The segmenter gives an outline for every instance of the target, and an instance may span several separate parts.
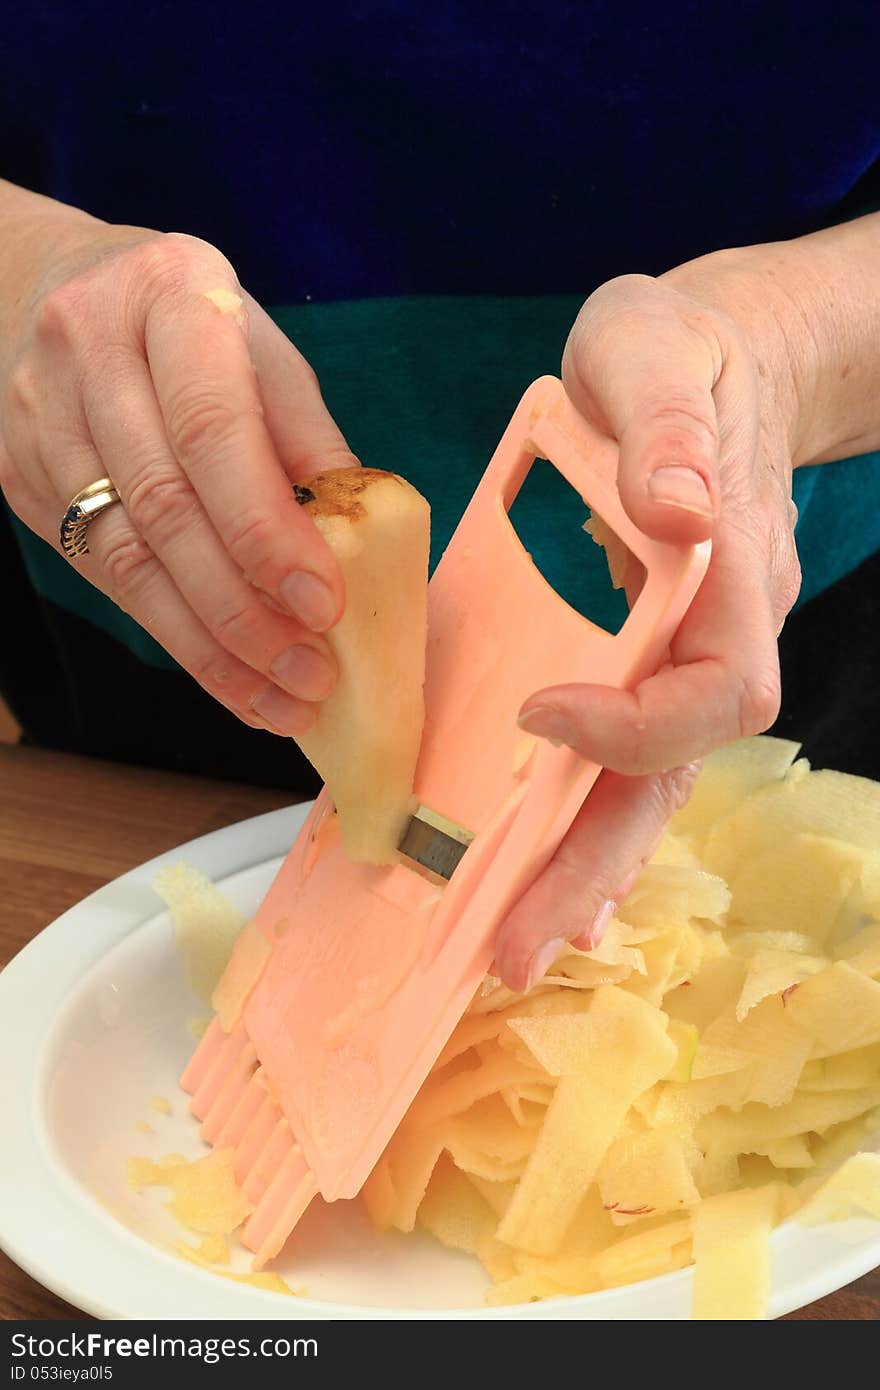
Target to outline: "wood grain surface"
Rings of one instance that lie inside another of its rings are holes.
[[[226,825],[289,803],[292,798],[280,792],[127,767],[17,746],[0,746],[0,967],[59,914],[110,879],[176,845]],[[50,1293],[0,1252],[0,1319],[80,1319],[86,1316]],[[880,1315],[880,1273],[880,1269],[846,1288],[789,1316],[794,1320],[876,1320]]]

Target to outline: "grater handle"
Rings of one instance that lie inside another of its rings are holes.
[[[571,653],[569,680],[602,683],[622,689],[632,688],[659,669],[676,631],[704,577],[711,555],[711,543],[677,546],[653,540],[638,529],[624,509],[617,486],[618,447],[589,426],[575,409],[558,378],[542,377],[526,393],[484,477],[485,496],[473,500],[499,520],[499,509],[508,512],[536,456],[547,458],[645,566],[645,583],[625,623],[616,635],[595,629],[581,638],[579,654]],[[494,891],[512,901],[515,881],[521,890],[549,862],[602,771],[600,765],[585,762],[574,750],[539,740],[522,776],[526,787],[504,839],[505,880],[496,880]],[[533,690],[543,683],[544,672],[536,668]],[[554,596],[553,617],[559,619],[558,596]],[[476,524],[490,524],[489,514]]]
[[[580,495],[583,501],[609,525],[649,572],[653,569],[665,584],[673,581],[674,574],[696,561],[696,567],[705,570],[709,555],[708,545],[677,547],[649,538],[640,531],[623,507],[617,485],[618,445],[586,422],[570,400],[560,379],[547,375],[535,381],[525,393],[475,493],[471,506],[497,514],[499,505],[508,513],[536,457],[546,458]]]
[[[539,688],[568,683],[599,683],[626,690],[656,670],[705,573],[711,545],[674,546],[647,538],[626,515],[616,486],[618,446],[592,429],[577,413],[558,378],[544,377],[532,384],[519,404],[430,583],[426,729],[415,786],[420,802],[475,833],[485,826],[524,779],[530,784],[528,800],[533,804],[538,783],[548,783],[543,816],[578,783],[582,797],[597,774],[568,750],[541,746],[520,776],[512,771],[520,704]],[[643,564],[647,578],[623,627],[616,635],[603,630],[569,606],[537,570],[506,514],[537,456],[547,458]]]

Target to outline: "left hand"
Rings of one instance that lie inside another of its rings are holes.
[[[112,226],[42,199],[30,215],[31,195],[22,194],[25,228],[8,239],[19,251],[15,266],[0,263],[0,487],[20,519],[59,552],[59,522],[72,495],[106,474],[123,503],[94,518],[87,553],[70,562],[81,575],[139,622],[210,695],[250,727],[296,738],[310,731],[337,680],[337,664],[325,634],[340,619],[346,598],[339,564],[309,515],[296,502],[293,485],[324,469],[356,463],[328,410],[313,370],[262,309],[243,290],[231,265],[216,247],[191,236]]]
[[[703,755],[734,740],[768,729],[781,704],[777,637],[800,588],[800,572],[794,543],[790,440],[795,392],[769,327],[765,339],[754,328],[760,317],[735,320],[714,306],[711,297],[683,292],[672,281],[632,275],[606,283],[586,302],[571,332],[563,361],[563,377],[571,399],[594,426],[619,442],[619,490],[627,513],[646,536],[672,543],[695,543],[711,537],[713,548],[708,573],[670,648],[670,664],[628,693],[598,685],[563,685],[534,694],[521,709],[520,724],[530,733],[562,741],[605,769],[551,863],[502,923],[496,945],[495,970],[510,988],[525,991],[545,973],[567,940],[583,948],[597,944],[611,915],[662,838],[669,816],[687,800]]]

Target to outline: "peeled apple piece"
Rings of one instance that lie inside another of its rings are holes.
[[[296,741],[326,783],[337,810],[343,847],[352,861],[384,864],[395,862],[400,838],[412,809],[413,782],[423,730],[430,512],[428,503],[415,488],[397,475],[370,468],[346,468],[316,475],[297,494],[339,562],[346,588],[345,613],[326,638],[339,666],[339,681],[333,693],[322,703],[315,727]]]
[[[880,1154],[865,1152],[851,1156],[842,1167],[821,1185],[808,1202],[802,1207],[797,1216],[798,1221],[806,1225],[832,1220],[838,1220],[865,1213],[880,1219]]]
[[[608,1150],[597,1173],[597,1181],[604,1206],[615,1225],[629,1224],[652,1215],[673,1212],[697,1205],[701,1198],[691,1175],[687,1149],[680,1137],[669,1131],[648,1131],[615,1141]]]
[[[704,1200],[696,1211],[693,1244],[696,1269],[694,1280],[692,1315],[695,1320],[759,1320],[766,1317],[770,1280],[769,1237],[779,1217],[779,1189],[773,1184],[762,1188],[721,1193]]]
[[[844,841],[846,847],[875,852],[880,842],[880,784],[861,777],[829,770],[821,770],[795,778],[790,776],[771,782],[748,795],[736,809],[716,822],[710,831],[701,850],[703,867],[729,881],[735,880],[756,857],[802,833]],[[732,912],[736,915],[736,882]]]
[[[784,777],[800,751],[800,744],[767,736],[756,736],[738,742],[711,754],[705,760],[701,774],[687,803],[673,818],[672,829],[678,835],[703,835],[711,825],[730,813],[752,792]]]
[[[828,836],[800,833],[787,838],[781,837],[747,859],[731,875],[732,898],[730,920],[756,931],[790,932],[808,936],[814,950],[823,948],[831,935],[839,914],[860,874],[867,851]]]
[[[244,924],[243,916],[205,875],[191,865],[182,862],[164,867],[154,878],[153,887],[169,908],[177,947],[184,961],[191,987],[199,998],[207,1002],[224,971],[231,952]]]

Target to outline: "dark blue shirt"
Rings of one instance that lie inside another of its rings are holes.
[[[197,233],[222,247],[253,294],[270,303],[432,293],[512,294],[583,291],[624,270],[655,272],[717,247],[797,235],[840,217],[871,181],[880,150],[877,61],[880,48],[878,0],[853,0],[838,7],[801,0],[674,0],[589,0],[559,4],[466,0],[421,4],[390,0],[237,4],[227,0],[86,0],[38,0],[9,7],[4,19],[4,76],[0,99],[0,172],[108,219]]]

